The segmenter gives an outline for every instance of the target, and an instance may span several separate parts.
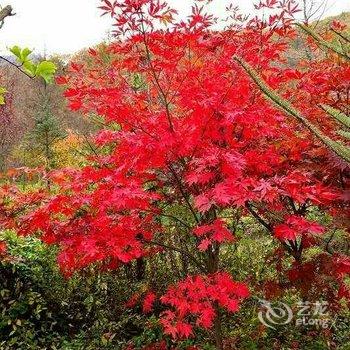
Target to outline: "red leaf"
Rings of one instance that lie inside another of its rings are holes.
[[[144,313],[148,313],[148,312],[152,311],[153,307],[153,305],[156,299],[156,295],[152,292],[148,292],[144,299],[143,304],[143,311]]]

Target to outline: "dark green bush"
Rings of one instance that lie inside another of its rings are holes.
[[[56,249],[45,245],[35,238],[29,237],[18,237],[12,232],[1,233],[1,238],[7,242],[9,256],[0,262],[0,350],[51,349],[115,349],[121,348],[136,335],[142,336],[147,319],[141,312],[127,310],[124,306],[126,300],[130,295],[131,287],[123,271],[107,273],[97,272],[96,268],[92,267],[68,279],[64,278],[58,269],[56,262]],[[151,335],[149,341],[154,340]]]

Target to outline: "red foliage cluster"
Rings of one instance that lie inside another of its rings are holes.
[[[161,319],[165,332],[173,337],[189,337],[192,333],[192,326],[188,320],[188,316],[195,316],[196,320],[196,326],[204,328],[208,328],[212,327],[217,311],[217,307],[221,306],[231,312],[238,312],[240,300],[249,296],[248,288],[244,284],[235,282],[228,273],[222,273],[220,272],[213,275],[203,276],[191,276],[182,281],[175,286],[169,288],[166,294],[161,298],[162,302],[171,305],[175,310],[174,312],[169,310],[165,311]]]
[[[27,226],[31,224],[30,220],[27,220],[26,216],[27,212],[31,218],[31,211],[35,210],[47,197],[47,192],[42,189],[25,192],[21,191],[17,186],[7,184],[0,187],[0,227],[4,229],[18,229],[19,233],[28,234],[27,230]],[[41,228],[39,218],[37,223],[33,222],[34,225],[31,232]]]
[[[6,251],[7,251],[7,247],[5,242],[1,241],[0,242],[0,257],[4,255],[5,255]]]
[[[298,237],[303,236],[310,234],[324,234],[324,227],[323,227],[317,223],[308,221],[305,218],[293,215],[285,219],[285,223],[276,226],[274,230],[276,237],[282,240],[288,240],[295,241]]]
[[[194,230],[194,234],[198,237],[202,238],[202,240],[198,247],[202,251],[207,250],[209,246],[213,244],[213,242],[223,243],[224,242],[229,242],[233,241],[233,237],[231,232],[226,228],[224,222],[219,219],[215,219],[211,224],[199,226]]]

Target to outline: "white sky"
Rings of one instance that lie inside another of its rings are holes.
[[[38,53],[57,53],[62,54],[73,53],[83,48],[91,46],[100,42],[106,36],[108,31],[111,27],[110,19],[106,17],[100,17],[101,12],[97,8],[100,0],[0,0],[0,4],[4,6],[11,3],[16,13],[16,16],[7,18],[3,27],[0,31],[0,51],[3,52],[8,48],[16,44],[23,47],[28,47],[35,50]],[[344,11],[350,11],[350,0],[328,0],[326,15],[333,15],[338,14]],[[168,0],[169,3],[179,10],[181,15],[186,16],[191,5],[192,1],[188,0]],[[241,9],[247,12],[251,10],[253,0],[237,0],[233,2],[241,7]],[[214,6],[216,12],[222,14],[228,1],[222,0],[217,0]]]

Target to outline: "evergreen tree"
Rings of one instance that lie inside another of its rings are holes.
[[[37,111],[34,120],[33,128],[29,131],[25,137],[22,149],[26,158],[28,156],[32,158],[30,162],[34,166],[44,166],[47,172],[56,167],[56,160],[55,153],[53,148],[56,142],[65,138],[67,134],[64,127],[59,119],[54,114],[49,91],[45,83],[45,85],[43,92],[40,99],[41,102],[37,104]]]

